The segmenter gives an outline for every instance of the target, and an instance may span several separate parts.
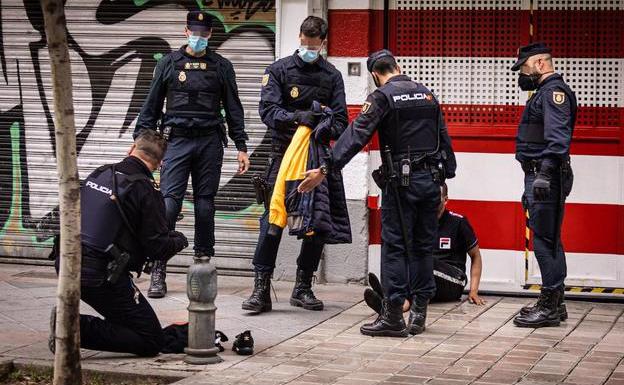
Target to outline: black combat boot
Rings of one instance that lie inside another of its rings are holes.
[[[361,325],[360,332],[365,335],[374,336],[405,337],[408,336],[408,331],[403,318],[402,307],[402,303],[398,304],[392,304],[389,300],[384,298],[382,302],[382,312],[373,323]]]
[[[420,298],[415,296],[412,300],[410,308],[409,321],[408,320],[409,332],[410,334],[415,335],[420,334],[425,331],[426,326],[426,322],[427,308],[429,300]]]
[[[542,288],[539,299],[533,309],[533,310],[523,315],[521,314],[514,319],[514,324],[519,327],[531,327],[535,328],[551,326],[559,326],[560,322],[560,314],[558,310],[560,294],[561,292],[559,288],[551,289]]]
[[[566,305],[564,301],[565,289],[565,285],[560,285],[559,290],[560,294],[558,306],[558,310],[560,321],[566,321],[568,317],[567,309]],[[532,305],[526,306],[520,310],[520,315],[525,315],[535,310],[536,304]]]
[[[150,286],[146,295],[150,298],[161,298],[165,296],[167,292],[166,277],[166,263],[159,261],[155,261],[151,273]]]
[[[316,298],[312,290],[312,284],[313,272],[298,269],[297,272],[296,281],[290,300],[290,306],[302,307],[307,310],[323,310],[324,306],[322,301]]]
[[[255,272],[254,288],[250,297],[242,303],[242,309],[258,313],[264,312],[268,312],[272,310],[272,301],[270,296],[271,274],[270,272]]]

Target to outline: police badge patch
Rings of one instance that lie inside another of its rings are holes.
[[[263,75],[261,84],[263,85],[261,86],[266,86],[268,84],[269,78],[269,74],[265,74],[266,75]]]
[[[293,86],[290,92],[290,95],[293,99],[298,97],[299,95],[299,91],[298,87],[295,86],[294,88]]]
[[[364,114],[365,114],[370,110],[371,104],[370,102],[365,102],[362,106],[361,113]]]
[[[184,71],[180,71],[178,78],[180,82],[184,82],[186,79],[186,75]]]
[[[553,99],[554,103],[560,105],[564,103],[565,101],[565,93],[563,92],[555,92],[557,91],[553,92]]]

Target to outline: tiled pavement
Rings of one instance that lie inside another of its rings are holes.
[[[317,290],[328,306],[324,312],[307,312],[289,307],[287,301],[291,283],[276,283],[277,294],[280,299],[275,312],[255,317],[246,316],[239,310],[240,302],[249,290],[251,279],[219,277],[218,326],[231,336],[237,331],[251,328],[256,338],[257,355],[243,358],[227,351],[222,355],[226,362],[212,366],[190,366],[182,362],[183,355],[163,355],[149,360],[111,354],[83,351],[83,366],[102,370],[171,375],[188,377],[177,384],[317,385],[322,384],[349,385],[386,385],[429,384],[438,385],[491,384],[533,384],[624,385],[624,305],[568,301],[569,319],[558,328],[524,329],[514,327],[511,321],[515,313],[531,300],[520,298],[486,297],[488,305],[480,307],[465,303],[430,305],[427,331],[421,335],[403,339],[366,337],[359,333],[359,325],[373,319],[373,312],[359,301],[363,287],[354,285],[318,285]],[[0,355],[27,361],[49,363],[52,357],[45,347],[49,309],[54,300],[54,278],[45,274],[46,268],[0,265]],[[171,277],[171,295],[165,300],[152,301],[164,323],[185,318],[184,275]],[[148,282],[142,281],[139,286],[144,289]]]
[[[514,315],[529,300],[514,298],[489,297],[487,306],[479,307],[464,302],[460,304],[438,304],[430,306],[427,332],[421,335],[403,339],[366,337],[359,333],[359,325],[371,319],[371,311],[364,304],[359,304],[314,328],[218,373],[210,369],[180,382],[179,385],[212,384],[228,384],[269,385],[278,384],[301,385],[325,384],[346,385],[389,385],[426,384],[434,385],[501,384],[540,384],[617,385],[624,384],[624,319],[622,315],[624,305],[568,301],[570,318],[558,328],[524,329],[514,327],[511,321]]]

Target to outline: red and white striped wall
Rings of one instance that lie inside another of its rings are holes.
[[[572,162],[575,175],[575,184],[566,206],[562,240],[568,255],[568,285],[624,287],[624,25],[624,0],[578,0],[574,1],[542,0],[471,1],[467,0],[390,1],[390,9],[384,13],[383,1],[329,0],[328,17],[330,26],[329,59],[343,73],[351,118],[357,114],[367,94],[374,89],[365,64],[368,54],[384,46],[384,14],[388,23],[388,46],[396,55],[403,72],[432,89],[442,103],[458,160],[457,178],[449,181],[450,208],[469,217],[478,235],[484,259],[482,288],[493,290],[520,290],[524,283],[524,216],[520,202],[523,174],[514,158],[516,126],[528,95],[517,88],[517,75],[509,70],[515,59],[517,48],[532,41],[544,41],[552,47],[557,72],[561,72],[577,96],[580,106],[572,148]],[[378,143],[374,140],[344,171],[349,199],[367,199],[369,210],[369,270],[378,272],[380,260],[380,192],[370,178],[370,172],[380,164]],[[529,283],[540,283],[537,265],[531,256]],[[348,72],[348,63],[361,63],[361,76],[351,76]]]

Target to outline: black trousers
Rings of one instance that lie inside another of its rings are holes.
[[[268,234],[269,226],[268,219],[269,211],[265,210],[259,220],[260,226],[260,230],[258,242],[254,255],[253,262],[255,272],[273,273],[281,240],[283,229],[277,230],[277,234]],[[301,247],[297,261],[298,269],[306,271],[317,271],[324,248],[324,241],[316,237],[311,237],[302,241]],[[282,156],[274,157],[266,173],[268,183],[273,187],[281,164]]]
[[[435,294],[431,301],[432,302],[443,302],[456,301],[460,299],[467,281],[466,274],[460,269],[443,261],[434,258],[434,277],[436,288]]]
[[[160,323],[153,309],[128,275],[120,278],[116,284],[112,284],[105,282],[98,286],[86,285],[84,281],[81,287],[81,299],[103,316],[103,318],[80,314],[81,347],[87,349],[94,350],[135,354],[141,356],[155,356],[160,352],[164,344],[164,337]]]
[[[382,207],[381,218],[382,222],[381,269],[382,284],[387,298],[395,304],[403,304],[405,299],[416,297],[428,300],[434,296],[435,286],[433,275],[433,245],[438,223],[437,218],[437,211],[440,201],[440,186],[433,181],[430,171],[416,171],[411,174],[409,187],[399,187],[399,199],[408,237],[411,237],[411,252],[409,257],[407,253],[399,217],[399,204],[391,186],[386,186],[382,193]]]

